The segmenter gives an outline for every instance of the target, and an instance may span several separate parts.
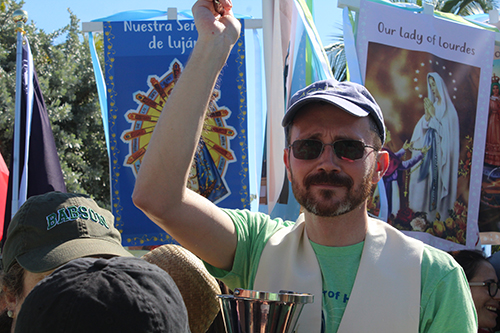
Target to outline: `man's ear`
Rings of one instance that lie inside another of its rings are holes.
[[[382,150],[378,152],[377,153],[377,162],[375,171],[373,177],[372,181],[374,184],[381,180],[383,176],[386,172],[389,166],[389,154],[386,150]]]

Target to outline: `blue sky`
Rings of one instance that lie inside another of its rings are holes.
[[[82,22],[88,22],[94,19],[100,18],[115,14],[123,11],[144,9],[167,10],[168,7],[177,7],[178,11],[190,9],[194,1],[184,0],[150,0],[146,1],[128,0],[25,0],[24,10],[28,11],[28,21],[34,21],[37,27],[48,32],[58,29],[69,23],[68,7]],[[314,10],[313,14],[317,28],[324,46],[329,45],[332,41],[332,35],[339,33],[338,27],[341,25],[341,9],[337,8],[337,0],[314,0],[313,6]],[[234,12],[238,14],[251,16],[255,18],[262,18],[262,2],[259,0],[233,0]]]

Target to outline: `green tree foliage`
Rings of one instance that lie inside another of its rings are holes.
[[[105,207],[110,208],[109,167],[101,115],[87,37],[81,33],[79,19],[69,11],[69,25],[51,33],[37,29],[33,22],[25,25],[25,29],[31,48],[37,73],[51,123],[68,191],[88,194]],[[12,19],[13,12],[23,6],[23,1],[6,0],[1,3],[5,6],[0,9],[0,151],[8,164],[10,160],[14,124],[16,68],[16,26]]]

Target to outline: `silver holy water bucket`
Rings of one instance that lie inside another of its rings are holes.
[[[234,289],[234,295],[217,295],[220,305],[227,333],[293,333],[304,304],[314,302],[314,295],[310,294],[298,293],[291,291],[281,291],[277,293],[240,289]]]

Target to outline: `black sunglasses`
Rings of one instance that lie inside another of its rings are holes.
[[[324,146],[331,145],[337,157],[344,160],[351,161],[360,159],[364,156],[365,148],[370,148],[377,150],[375,147],[367,145],[360,141],[354,140],[341,140],[328,144],[323,143],[322,141],[311,139],[305,139],[303,140],[297,140],[287,147],[292,149],[292,151],[295,158],[303,160],[310,160],[318,158],[322,153],[324,149]]]
[[[488,292],[491,298],[495,297],[499,289],[498,282],[493,281],[489,281],[487,282],[469,282],[469,285],[472,286],[487,286],[488,288]]]

